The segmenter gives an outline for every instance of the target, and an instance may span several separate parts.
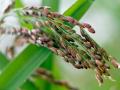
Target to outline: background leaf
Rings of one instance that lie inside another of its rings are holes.
[[[32,81],[28,80],[22,85],[21,90],[39,90],[33,83]]]
[[[19,8],[23,7],[23,5],[22,0],[15,0],[15,8]]]
[[[82,19],[81,18],[86,12],[92,4],[94,0],[77,0],[69,9],[64,12],[64,15],[73,17],[74,18],[78,20]]]
[[[1,53],[0,54],[0,71],[9,63],[8,59]]]
[[[49,54],[48,49],[45,49],[41,48],[41,49],[37,46],[31,45],[25,49],[24,52],[23,52],[13,61],[8,65],[7,66],[0,76],[0,90],[14,90],[20,86],[24,81],[25,80],[30,76],[35,69],[39,67],[40,64],[42,64]],[[31,48],[32,46],[32,50],[28,48]],[[36,53],[33,52],[36,51]],[[25,53],[28,52],[27,54]]]

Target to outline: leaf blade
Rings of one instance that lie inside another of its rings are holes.
[[[25,79],[26,81],[27,77],[31,75],[34,70],[38,67],[39,67],[39,65],[43,63],[46,58],[49,54],[48,49],[39,48],[39,47],[32,45],[31,45],[27,47],[22,54],[19,55],[14,61],[10,63],[2,73],[0,76],[0,90],[14,90],[20,86],[24,81]],[[32,46],[32,53],[31,50],[28,48],[31,48]],[[34,51],[37,51],[37,53],[34,53]],[[26,54],[25,54],[26,52],[30,52]],[[47,51],[48,53],[46,56]],[[39,59],[36,58],[40,57],[39,58]],[[41,59],[42,57],[42,61]]]
[[[66,16],[70,16],[78,20],[80,20],[85,13],[87,11],[94,1],[95,0],[77,0],[71,7],[64,12],[65,17]]]
[[[2,70],[9,62],[9,61],[1,52],[0,54],[0,70]]]

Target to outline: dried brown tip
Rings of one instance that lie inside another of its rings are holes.
[[[66,19],[68,22],[73,23],[74,23],[74,19],[72,17],[68,16],[67,15]]]
[[[89,50],[92,46],[91,43],[87,41],[88,42],[84,42],[84,44]]]
[[[38,68],[40,69],[36,70],[37,74],[44,75],[42,76],[46,75],[44,76],[52,79],[53,78],[52,74],[48,71],[42,68]]]
[[[9,12],[15,3],[15,2],[16,1],[12,0],[11,4],[10,4],[5,8],[4,13],[5,13]]]
[[[0,35],[3,35],[5,32],[6,31],[2,28],[0,28]]]
[[[99,66],[103,66],[104,64],[99,60],[95,60],[96,64]]]
[[[116,68],[120,68],[120,64],[114,59],[111,60],[112,65]]]
[[[17,47],[22,46],[28,42],[27,38],[23,38],[22,36],[17,36],[15,40],[15,44],[14,42],[15,47],[17,46],[19,46]]]
[[[103,79],[101,75],[97,74],[96,73],[96,78],[99,84],[99,86],[101,86],[103,82]]]
[[[45,74],[45,70],[40,68],[35,71],[40,74]]]
[[[48,14],[50,14],[49,10],[47,9],[49,8],[44,8],[42,13],[44,16],[48,16]]]
[[[86,23],[84,23],[82,24],[83,28],[87,28],[90,33],[95,33],[95,30],[91,27],[92,26]]]
[[[7,55],[11,58],[13,58],[15,54],[15,47],[13,46],[9,47],[7,47],[6,52]]]

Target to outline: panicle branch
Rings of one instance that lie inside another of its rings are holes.
[[[78,89],[72,86],[66,81],[60,80],[56,80],[54,76],[53,77],[52,73],[47,70],[43,69],[44,68],[40,68],[36,70],[36,76],[40,76],[44,79],[52,83],[57,85],[66,87],[68,90],[78,90]]]

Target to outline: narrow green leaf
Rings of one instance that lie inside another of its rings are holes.
[[[36,68],[40,66],[40,64],[42,64],[46,59],[49,54],[50,53],[48,49],[44,48],[41,48],[37,46],[31,45],[29,46],[14,60],[9,64],[7,66],[0,76],[0,90],[15,90],[30,76]],[[35,52],[37,53],[34,53]]]
[[[64,12],[64,15],[73,17],[74,18],[78,20],[80,20],[81,16],[82,17],[92,4],[94,0],[77,0],[69,9]]]
[[[9,62],[9,61],[1,52],[0,54],[0,70],[2,70]]]

